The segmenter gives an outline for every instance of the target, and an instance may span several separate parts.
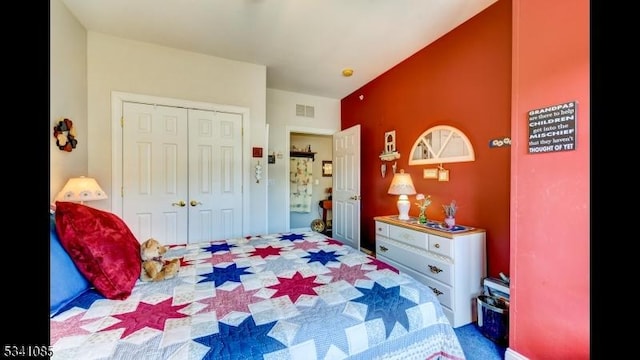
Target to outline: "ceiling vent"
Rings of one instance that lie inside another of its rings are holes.
[[[296,107],[296,116],[301,116],[305,117],[314,118],[314,107],[312,106],[297,104]]]

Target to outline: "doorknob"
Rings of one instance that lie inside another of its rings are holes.
[[[180,201],[176,203],[177,202],[172,203],[172,206],[178,206],[182,207],[186,206],[186,205],[185,201],[181,200]]]
[[[355,195],[353,196],[352,196],[348,199],[353,200],[360,200],[360,196],[359,195]]]
[[[190,202],[191,207],[192,206],[202,205],[202,203],[198,201],[192,200]]]

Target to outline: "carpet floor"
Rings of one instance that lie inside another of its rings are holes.
[[[481,333],[475,322],[465,325],[454,329],[454,330],[460,342],[467,360],[500,360],[504,359],[506,348],[495,343]]]

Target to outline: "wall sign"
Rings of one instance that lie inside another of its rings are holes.
[[[575,150],[576,146],[576,122],[577,118],[576,107],[576,102],[573,101],[529,111],[528,116],[529,137],[528,140],[528,154],[564,151]]]

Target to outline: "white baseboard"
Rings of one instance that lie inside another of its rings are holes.
[[[295,233],[305,232],[309,232],[312,231],[310,227],[305,227],[307,228],[299,228],[291,229],[290,232]]]
[[[528,360],[528,358],[516,352],[510,348],[507,348],[505,352],[505,360]]]

